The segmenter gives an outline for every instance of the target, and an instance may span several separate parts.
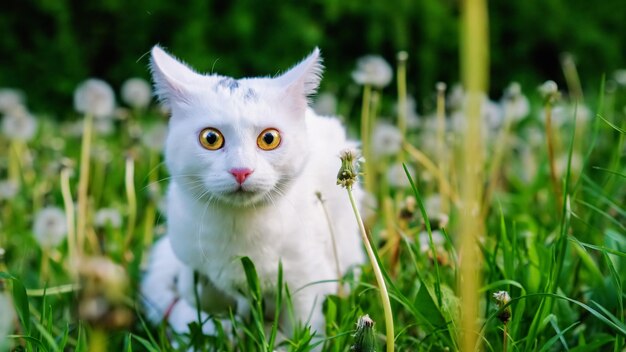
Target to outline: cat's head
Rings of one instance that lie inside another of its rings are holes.
[[[152,50],[151,65],[156,93],[160,99],[171,111],[171,116],[165,150],[166,164],[174,180],[181,188],[199,199],[240,207],[269,203],[281,196],[302,170],[307,159],[309,148],[305,122],[305,115],[308,105],[308,98],[318,88],[323,68],[318,48],[304,60],[280,76],[273,77],[235,79],[215,74],[199,74],[155,45]]]

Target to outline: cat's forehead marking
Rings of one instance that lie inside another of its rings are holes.
[[[243,97],[244,101],[248,102],[249,101],[258,101],[258,96],[256,92],[251,88],[248,88],[244,94]]]
[[[226,77],[217,82],[217,86],[222,88],[229,89],[231,93],[238,88],[239,88],[239,82],[236,80],[232,78]]]

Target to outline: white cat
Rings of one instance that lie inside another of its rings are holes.
[[[308,97],[317,91],[323,69],[318,49],[296,66],[278,77],[235,79],[214,74],[200,75],[156,46],[152,50],[151,66],[157,96],[172,111],[165,151],[165,160],[171,176],[167,199],[167,235],[155,244],[148,269],[141,286],[150,319],[160,322],[165,318],[176,331],[185,332],[190,322],[197,320],[193,273],[197,272],[204,278],[199,286],[201,309],[209,313],[227,312],[231,308],[239,314],[247,314],[247,304],[240,292],[246,292],[246,280],[240,258],[246,255],[254,262],[264,294],[269,298],[275,294],[279,260],[283,264],[284,280],[292,292],[295,317],[300,323],[307,323],[322,336],[324,332],[323,303],[325,296],[337,291],[337,273],[328,222],[316,194],[321,192],[336,237],[340,273],[344,274],[349,267],[363,263],[364,258],[355,220],[345,190],[336,185],[336,176],[340,165],[339,150],[356,145],[347,140],[344,129],[336,118],[317,116],[308,106]],[[289,334],[293,323],[285,316],[281,321],[284,333]],[[210,334],[212,327],[209,322],[204,328]]]

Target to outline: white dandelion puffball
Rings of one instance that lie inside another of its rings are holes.
[[[420,247],[420,251],[424,253],[430,249],[430,237],[427,231],[423,231],[418,234],[418,239]],[[432,230],[431,233],[434,247],[439,248],[444,247],[445,240],[442,234],[439,230]]]
[[[55,207],[46,207],[38,212],[35,216],[35,219],[33,227],[33,232],[36,239],[40,246],[46,248],[52,248],[59,245],[67,235],[67,229],[66,216],[62,209]]]
[[[528,98],[522,93],[520,84],[516,82],[512,82],[505,91],[502,102],[502,107],[504,111],[505,118],[509,118],[515,121],[519,121],[526,117],[530,114],[530,104]]]
[[[394,125],[384,122],[377,122],[373,129],[372,140],[372,147],[373,156],[377,159],[388,156],[392,156],[396,154],[401,150],[402,144],[402,135],[399,129]]]
[[[121,88],[121,97],[123,101],[131,107],[139,109],[143,109],[147,107],[150,103],[152,98],[152,93],[150,84],[145,80],[141,78],[130,78],[124,82]]]
[[[19,91],[15,89],[9,88],[0,88],[0,112],[6,114],[10,113],[17,108],[24,106],[25,102],[24,95]]]
[[[18,109],[9,114],[4,116],[2,120],[2,132],[9,140],[30,141],[35,135],[37,131],[37,121],[34,116],[24,109]]]
[[[114,229],[119,229],[122,224],[122,217],[120,213],[117,209],[111,208],[102,208],[95,213],[94,224],[98,227],[104,227],[109,226]]]
[[[352,72],[352,78],[357,84],[364,85],[371,85],[378,88],[382,88],[386,86],[391,82],[393,75],[392,69],[388,62],[380,56],[376,55],[368,55],[361,58],[357,62],[357,66],[356,70]]]
[[[160,152],[164,149],[165,142],[167,135],[167,125],[163,123],[155,123],[146,130],[141,136],[141,140],[142,144],[152,151],[156,152]]]
[[[614,72],[613,75],[614,80],[621,86],[626,86],[626,69],[619,69]]]
[[[387,172],[387,179],[390,186],[398,188],[406,188],[410,187],[410,182],[407,176],[401,163],[395,163],[390,166]],[[406,165],[407,169],[413,180],[415,180],[415,174],[416,176],[414,169],[410,165]]]
[[[538,88],[540,94],[545,98],[548,98],[558,93],[558,86],[555,81],[549,80],[545,82]]]
[[[105,118],[113,115],[116,105],[114,91],[108,83],[99,79],[91,78],[81,83],[76,89],[74,95],[74,106],[76,111],[80,113],[90,114],[97,118]]]
[[[313,105],[313,109],[318,115],[327,116],[332,116],[336,114],[337,110],[337,99],[333,93],[327,92],[322,93],[318,94]]]
[[[19,183],[16,182],[12,180],[0,180],[0,200],[12,200],[17,194],[19,190]]]

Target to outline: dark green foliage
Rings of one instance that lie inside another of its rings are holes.
[[[170,1],[136,0],[132,1],[5,0],[0,8],[0,56],[2,60],[0,84],[25,90],[34,111],[56,111],[62,118],[71,102],[73,89],[86,77],[100,77],[119,87],[124,80],[133,76],[148,77],[146,52],[155,44],[161,44],[202,72],[217,72],[236,76],[273,74],[286,69],[317,46],[321,48],[327,64],[326,82],[334,82],[345,88],[357,57],[370,53],[380,53],[392,62],[398,49],[409,51],[409,88],[417,96],[427,98],[436,81],[458,82],[458,39],[459,3],[451,0],[399,1],[319,0],[291,2],[277,1]],[[492,93],[498,96],[508,81],[517,80],[526,86],[534,86],[548,78],[563,82],[559,59],[563,52],[571,52],[580,64],[583,85],[595,85],[600,76],[623,66],[626,49],[626,23],[623,19],[623,1],[611,0],[592,4],[585,0],[508,1],[490,1],[491,62]],[[339,86],[326,86],[332,91]]]

